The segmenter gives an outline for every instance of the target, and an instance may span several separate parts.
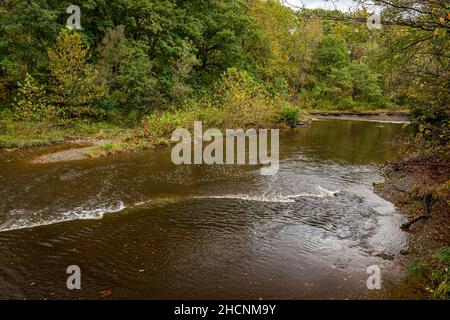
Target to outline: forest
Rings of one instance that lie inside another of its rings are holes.
[[[374,1],[382,8],[383,24],[381,30],[368,28],[365,23],[370,14],[363,5],[359,11],[348,13],[316,9],[292,10],[279,1],[151,0],[74,1],[81,9],[81,30],[71,30],[66,27],[68,1],[36,0],[2,0],[0,4],[0,145],[7,147],[42,144],[90,134],[119,135],[125,131],[134,139],[144,135],[162,141],[177,126],[190,123],[193,117],[219,127],[283,125],[295,126],[302,115],[311,110],[367,111],[374,110],[410,110],[413,121],[411,129],[424,143],[442,151],[448,136],[448,38],[449,18],[448,7],[445,1],[402,1]]]

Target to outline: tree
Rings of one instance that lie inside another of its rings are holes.
[[[158,102],[161,98],[158,88],[158,84],[152,70],[153,64],[149,59],[147,54],[148,50],[148,46],[144,43],[140,41],[130,41],[125,38],[125,26],[119,26],[114,29],[108,30],[98,49],[99,57],[99,63],[102,77],[107,81],[112,98],[115,99],[118,108],[128,112],[132,111],[136,111],[141,114],[150,110],[153,103]]]
[[[288,8],[282,5],[279,1],[270,0],[268,1],[252,1],[250,6],[252,18],[255,22],[255,26],[260,35],[252,41],[257,41],[259,46],[266,46],[262,49],[267,53],[261,56],[257,46],[252,45],[250,54],[257,62],[258,74],[267,81],[276,81],[277,78],[282,77],[285,79],[295,78],[295,69],[293,71],[290,59],[295,55],[293,52],[295,46],[292,35],[297,26],[294,12]]]
[[[320,76],[325,77],[331,73],[334,68],[338,70],[348,66],[350,62],[349,57],[349,51],[345,43],[334,35],[327,35],[320,41],[315,51],[314,55],[316,62],[315,68],[315,72]]]
[[[386,31],[383,40],[385,49],[380,58],[386,61],[385,66],[397,75],[395,85],[402,90],[406,98],[406,102],[411,108],[411,131],[422,145],[425,153],[444,155],[448,149],[450,132],[449,111],[450,56],[448,54],[450,50],[450,18],[448,14],[448,0],[373,0],[381,9]],[[415,148],[420,144],[415,143]]]
[[[302,87],[307,85],[308,79],[311,72],[311,68],[313,60],[313,55],[315,50],[323,37],[323,29],[319,22],[315,20],[309,21],[301,18],[300,15],[298,25],[293,35],[296,50],[292,58],[294,67],[296,65],[297,73],[295,83],[295,94],[299,93]]]
[[[195,50],[198,62],[195,66],[195,78],[196,82],[201,84],[210,83],[219,78],[223,72],[232,67],[246,68],[247,62],[243,48],[247,39],[254,26],[248,12],[246,1],[193,0],[188,2],[184,1],[179,1],[180,7],[184,9],[189,17],[188,21],[191,21],[194,26],[195,33],[191,31],[190,44]]]
[[[88,54],[87,50],[82,44],[81,38],[80,34],[64,28],[59,35],[55,45],[48,50],[49,68],[51,79],[50,86],[51,102],[63,109],[72,117],[77,117],[83,115],[99,115],[100,110],[95,109],[95,103],[105,97],[107,92],[106,85],[100,77],[99,68],[94,65],[87,62]]]
[[[352,85],[352,99],[376,104],[380,102],[382,98],[382,92],[381,88],[379,84],[378,75],[372,72],[366,64],[362,63],[352,63],[348,68],[349,73],[351,77]]]
[[[44,86],[36,82],[36,81],[30,74],[26,74],[24,81],[18,84],[18,93],[14,102],[14,106],[16,109],[16,113],[20,121],[45,121],[57,119],[58,115],[57,111],[53,106],[48,104],[46,100],[46,95]]]
[[[16,84],[24,80],[24,76],[28,73],[41,80],[45,80],[47,73],[47,59],[46,54],[48,46],[56,39],[58,25],[57,20],[58,16],[58,12],[49,6],[45,0],[34,0],[30,1],[22,0],[4,0],[0,2],[0,101],[10,99],[12,91],[16,88]]]

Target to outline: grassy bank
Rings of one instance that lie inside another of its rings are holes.
[[[32,122],[22,121],[0,120],[0,148],[18,148],[38,146],[67,142],[75,140],[94,139],[113,139],[118,138],[131,130],[109,122],[103,122],[95,123],[88,121],[78,121],[66,126],[59,126],[43,122]]]
[[[208,101],[202,101],[192,100],[186,101],[180,106],[156,111],[134,123],[118,120],[122,118],[119,114],[108,120],[100,121],[77,119],[62,125],[47,121],[41,122],[16,120],[9,114],[3,114],[0,120],[0,148],[21,148],[71,142],[81,140],[112,140],[88,152],[88,156],[93,157],[135,150],[169,145],[172,132],[178,128],[193,129],[194,121],[202,121],[205,127],[216,128],[223,130],[229,128],[284,128],[295,127],[298,123],[308,123],[312,116],[319,115],[337,116],[341,117],[349,115],[370,116],[381,114],[392,116],[407,116],[407,110],[395,111],[383,109],[356,113],[348,111],[313,110],[307,111],[298,106],[291,105],[280,98],[255,106],[262,101],[247,102],[234,99],[226,105],[221,107]]]
[[[220,110],[214,107],[204,108],[198,108],[189,109],[173,109],[157,112],[144,118],[134,126],[127,126],[111,122],[103,122],[77,121],[67,126],[62,127],[46,123],[39,123],[20,121],[0,121],[0,148],[20,148],[38,146],[82,140],[113,140],[105,143],[87,153],[89,157],[97,157],[116,153],[169,145],[172,132],[178,128],[185,128],[192,131],[194,121],[203,121],[204,127],[221,129],[232,128],[288,128],[298,123],[308,121],[308,115],[294,108],[289,109],[289,117],[284,113],[266,113],[252,114],[252,117],[238,117],[235,113],[231,116],[235,119],[230,119],[225,110]]]
[[[320,115],[341,117],[354,115],[363,116],[369,116],[382,115],[407,117],[408,110],[395,111],[384,109],[369,111],[312,110],[306,111],[301,108],[288,105],[282,106],[278,111],[258,110],[258,112],[236,112],[231,107],[219,108],[194,101],[190,101],[180,108],[171,108],[161,111],[157,111],[136,123],[132,124],[111,120],[105,121],[79,120],[73,121],[66,125],[59,125],[49,122],[39,122],[14,120],[11,115],[3,115],[0,119],[0,148],[18,148],[38,146],[67,142],[75,140],[96,139],[112,139],[118,141],[104,146],[104,152],[111,152],[116,149],[126,149],[138,147],[146,147],[169,144],[170,135],[176,128],[181,127],[191,129],[194,121],[203,121],[206,127],[223,129],[232,128],[269,127],[267,126],[284,127],[295,126],[295,124],[309,121],[312,116]]]
[[[243,129],[254,128],[289,128],[301,123],[309,121],[308,114],[290,105],[279,108],[269,104],[264,104],[260,105],[259,110],[255,105],[250,108],[246,108],[241,104],[236,105],[230,103],[223,107],[219,107],[206,103],[200,103],[192,101],[181,108],[174,108],[158,112],[143,118],[141,122],[134,128],[124,132],[116,138],[114,142],[104,144],[88,153],[89,156],[94,157],[122,152],[155,147],[167,146],[171,144],[171,136],[174,130],[178,128],[185,128],[192,132],[195,121],[202,121],[205,128],[216,128],[222,130],[229,128],[239,128]]]

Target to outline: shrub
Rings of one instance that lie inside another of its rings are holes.
[[[258,83],[248,72],[240,71],[235,68],[229,68],[222,76],[214,88],[214,99],[213,103],[224,112],[224,124],[227,128],[240,127],[262,127],[271,125],[276,117],[277,107],[284,99],[279,96],[273,97],[268,93],[264,86]]]
[[[280,110],[278,114],[279,116],[278,121],[287,125],[292,128],[298,125],[300,116],[298,108],[288,103],[286,103]]]

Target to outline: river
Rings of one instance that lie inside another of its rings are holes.
[[[344,299],[387,298],[402,280],[401,252],[408,247],[408,236],[398,228],[404,220],[392,204],[378,197],[372,190],[373,183],[384,181],[378,171],[378,165],[393,158],[396,152],[396,140],[400,137],[402,125],[394,123],[335,120],[314,121],[311,126],[282,133],[280,140],[280,170],[276,176],[262,176],[258,166],[177,166],[171,163],[169,149],[151,150],[90,160],[43,164],[31,164],[31,158],[68,146],[45,147],[15,152],[0,152],[0,298],[36,299],[59,298],[70,299],[107,297],[114,298],[177,299],[197,298],[274,299]],[[68,265],[78,265],[81,269],[82,290],[68,290],[66,286]],[[368,278],[367,267],[375,264],[381,268],[382,290],[369,290],[366,284]]]

